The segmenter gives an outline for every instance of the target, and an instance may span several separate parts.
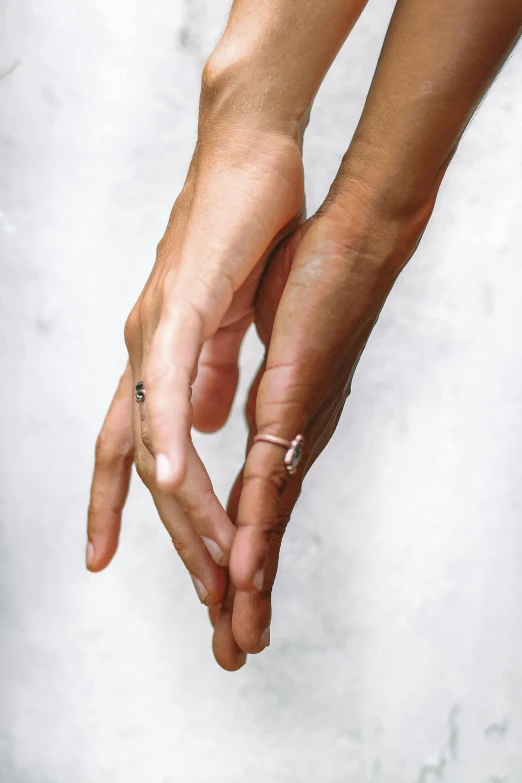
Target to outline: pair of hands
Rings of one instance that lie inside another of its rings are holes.
[[[87,566],[94,572],[106,567],[115,553],[133,463],[151,493],[159,514],[214,622],[214,652],[219,664],[231,671],[243,666],[247,653],[258,653],[269,644],[270,598],[282,537],[299,493],[304,476],[331,438],[348,394],[353,370],[385,299],[414,242],[415,231],[398,230],[397,221],[387,221],[364,198],[362,188],[353,183],[342,199],[332,198],[315,217],[303,223],[303,178],[299,140],[271,135],[245,145],[243,166],[238,166],[241,139],[213,159],[207,149],[202,175],[197,152],[184,190],[175,205],[151,275],[126,325],[126,338],[130,359],[99,436],[89,515]],[[209,477],[190,439],[191,424],[205,432],[217,430],[227,419],[238,382],[238,355],[243,337],[253,320],[267,352],[249,393],[245,412],[249,430],[246,462],[238,477],[225,512],[214,493]],[[266,443],[251,444],[258,431],[290,439],[301,432],[306,436],[305,453],[295,476],[286,474],[283,449]],[[142,404],[134,402],[134,385],[142,379],[147,393]]]
[[[433,209],[438,189],[468,121],[522,31],[522,9],[518,0],[442,0],[434,5],[421,0],[398,0],[361,121],[324,205],[305,223],[302,146],[307,117],[321,80],[365,4],[363,0],[298,0],[274,0],[270,3],[235,0],[227,29],[204,74],[197,145],[184,188],[174,207],[151,274],[125,325],[130,360],[98,439],[88,526],[87,566],[95,572],[107,566],[115,552],[133,462],[152,495],[161,518],[192,578],[201,601],[210,607],[217,661],[232,671],[269,644],[270,598],[282,536],[308,469],[328,443],[342,411],[356,364],[394,281],[414,251]],[[222,427],[230,410],[238,382],[238,355],[245,332],[254,320],[267,352],[249,393],[247,458],[224,511],[214,493],[209,477],[190,439],[191,425],[208,432]],[[302,432],[306,439],[304,456],[294,477],[286,474],[281,447],[252,441],[257,432],[290,440]],[[134,386],[143,380],[146,393],[143,404],[134,403]]]

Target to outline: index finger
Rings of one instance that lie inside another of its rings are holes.
[[[181,484],[186,473],[188,444],[192,420],[192,407],[190,401],[190,386],[203,337],[203,323],[199,312],[189,300],[176,298],[165,310],[153,339],[150,354],[145,363],[143,374],[143,381],[147,396],[147,416],[150,439],[156,462],[156,483],[161,490],[173,490]]]

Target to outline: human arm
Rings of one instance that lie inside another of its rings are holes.
[[[238,530],[231,555],[230,574],[241,595],[257,596],[257,612],[251,612],[252,598],[235,600],[232,627],[238,644],[253,653],[269,618],[269,601],[279,543],[307,470],[328,443],[349,392],[354,369],[396,278],[414,252],[433,209],[439,186],[468,122],[520,35],[522,7],[518,2],[456,0],[428,3],[417,0],[399,0],[361,121],[329,195],[304,237],[291,238],[276,252],[260,290],[257,311],[261,321],[268,310],[265,298],[279,267],[288,277],[274,323],[263,324],[259,330],[268,347],[267,368],[251,403],[254,408],[249,454],[241,480],[243,486],[238,513]],[[302,431],[307,438],[304,458],[296,477],[285,475],[280,449],[264,443],[252,445],[252,435],[260,430],[290,439]],[[256,588],[254,578],[260,571],[266,573],[260,591]]]

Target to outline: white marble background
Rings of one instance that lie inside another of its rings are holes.
[[[194,139],[200,70],[224,23],[228,0],[0,0],[0,73],[20,64],[0,82],[0,341],[2,354],[0,478],[0,782],[7,783],[520,783],[522,779],[522,216],[522,49],[515,52],[467,132],[440,195],[432,223],[414,260],[398,282],[357,372],[353,395],[333,442],[310,477],[286,538],[276,594],[271,649],[234,676],[219,670],[210,651],[211,627],[141,485],[134,481],[118,557],[107,573],[93,578],[84,571],[84,527],[94,439],[124,361],[122,321],[142,286],[172,203],[184,177]],[[321,201],[358,120],[392,6],[391,0],[373,0],[329,75],[316,105],[306,147],[310,208]],[[223,499],[243,455],[244,428],[239,399],[230,423],[220,435],[196,439]],[[252,334],[242,356],[243,392],[260,353]]]

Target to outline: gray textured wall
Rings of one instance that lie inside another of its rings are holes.
[[[21,64],[0,82],[1,409],[0,606],[0,782],[5,783],[410,783],[520,783],[522,779],[522,305],[522,152],[521,49],[508,63],[463,140],[421,248],[395,288],[359,368],[351,401],[331,446],[311,475],[286,539],[275,599],[271,649],[233,677],[217,668],[210,652],[210,625],[142,487],[135,480],[117,561],[103,576],[91,577],[83,569],[84,523],[94,439],[124,360],[122,323],[145,278],[174,197],[180,187],[194,141],[199,73],[224,21],[228,0],[75,0],[2,0],[0,4],[0,72]],[[326,82],[316,106],[306,148],[310,208],[320,203],[357,121],[393,3],[373,0]],[[239,402],[223,434],[196,438],[220,495],[224,497],[242,456],[244,431]],[[252,334],[243,352],[244,390],[260,351]]]

